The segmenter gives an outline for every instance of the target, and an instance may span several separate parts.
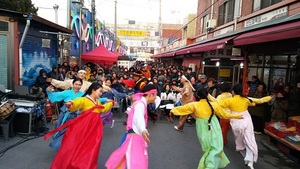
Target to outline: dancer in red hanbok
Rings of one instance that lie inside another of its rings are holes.
[[[76,110],[81,110],[82,112],[78,117],[67,122],[63,125],[45,135],[45,139],[49,138],[52,135],[58,131],[68,127],[62,141],[62,145],[54,159],[51,166],[51,169],[96,169],[98,166],[98,159],[100,147],[102,139],[103,131],[103,126],[101,118],[98,113],[104,113],[111,109],[113,105],[113,102],[110,102],[103,105],[97,99],[101,97],[103,88],[101,84],[97,83],[93,83],[86,92],[84,96],[71,101],[65,103],[66,107],[72,112]]]

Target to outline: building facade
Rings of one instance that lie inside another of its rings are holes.
[[[27,14],[25,15],[21,13],[2,9],[0,9],[0,56],[0,83],[4,85],[6,88],[14,90],[14,85],[23,85],[30,86],[35,83],[35,79],[39,74],[39,70],[44,69],[48,72],[51,71],[53,66],[57,65],[57,61],[59,56],[59,41],[58,34],[60,33],[69,34],[73,32],[69,29],[65,28],[56,24],[34,15]]]
[[[196,37],[182,39],[180,44],[187,44],[174,48],[170,46],[168,51],[155,55],[154,58],[161,59],[165,57],[172,58],[182,58],[185,66],[192,66],[196,65],[196,70],[216,79],[221,78],[230,83],[243,83],[245,87],[247,81],[251,80],[252,75],[258,76],[260,80],[267,84],[268,89],[272,90],[277,79],[283,78],[285,84],[289,84],[299,89],[300,82],[299,75],[299,64],[300,38],[300,2],[296,0],[224,0],[214,1],[198,0],[198,10],[196,18]]]

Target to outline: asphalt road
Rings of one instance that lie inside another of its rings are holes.
[[[149,146],[149,169],[196,169],[202,154],[200,145],[197,138],[194,125],[187,124],[183,132],[178,132],[173,129],[174,124],[168,123],[163,119],[158,121],[154,124],[150,122],[148,128],[150,135],[151,142]],[[51,140],[44,141],[41,133],[39,137],[34,136],[18,135],[12,138],[8,142],[4,142],[3,138],[0,138],[0,169],[48,169],[55,155],[54,151],[47,146]],[[261,169],[269,169],[273,168],[280,169],[285,169],[300,168],[299,164],[294,162],[278,151],[276,147],[266,144],[267,135],[256,135],[256,138],[259,150],[259,155],[258,162],[254,164],[254,168]],[[104,127],[104,135],[101,147],[98,166],[99,169],[105,169],[104,165],[109,156],[118,146],[125,129],[123,122],[125,120],[125,116],[117,114],[113,116],[116,121],[114,128],[107,126]],[[244,169],[248,168],[244,164],[243,158],[240,153],[235,151],[234,139],[231,131],[229,131],[229,143],[223,148],[231,163],[225,169]],[[48,124],[49,129],[53,128],[53,124]],[[16,143],[21,143],[17,145]]]

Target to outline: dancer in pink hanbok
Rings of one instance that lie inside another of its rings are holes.
[[[116,169],[118,168],[123,169],[127,168],[128,169],[148,169],[148,154],[147,147],[150,142],[148,130],[146,129],[148,116],[147,113],[147,104],[154,103],[157,94],[157,90],[155,86],[151,84],[146,84],[148,85],[144,86],[140,93],[134,94],[133,98],[135,101],[128,115],[127,121],[126,132],[121,142],[121,146],[114,151],[111,155],[107,161],[105,165],[108,169]]]

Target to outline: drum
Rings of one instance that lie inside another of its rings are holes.
[[[13,112],[16,107],[16,105],[14,104],[15,103],[9,100],[8,100],[6,101],[5,102],[1,104],[0,109],[0,120],[3,120],[7,118],[10,114],[11,113]]]

